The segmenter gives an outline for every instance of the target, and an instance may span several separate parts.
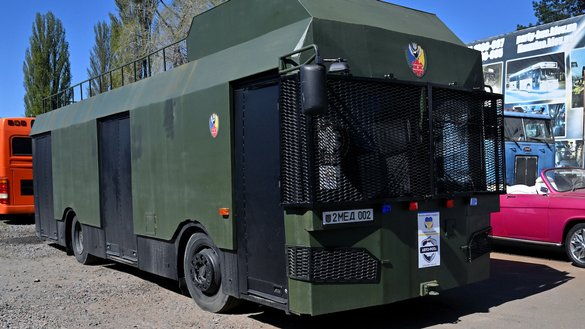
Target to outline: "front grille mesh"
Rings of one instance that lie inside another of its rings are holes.
[[[330,76],[327,81],[328,107],[327,113],[309,116],[303,115],[300,105],[298,76],[284,78],[281,85],[281,173],[283,206],[309,206],[342,202],[375,201],[390,198],[421,198],[460,193],[504,192],[503,160],[503,122],[501,97],[488,93],[436,88],[426,85]]]
[[[380,262],[370,254],[367,250],[359,248],[348,248],[332,249],[300,247],[288,247],[287,249],[289,278],[298,280],[321,283],[370,283],[379,281]]]
[[[484,95],[456,90],[433,88],[433,137],[435,148],[436,173],[437,193],[480,192],[494,192],[503,191],[504,177],[503,170],[504,166],[503,143],[498,137],[503,126],[502,105],[501,99],[496,98],[490,99]]]

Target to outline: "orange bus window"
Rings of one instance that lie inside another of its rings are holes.
[[[13,137],[12,140],[11,150],[11,154],[14,156],[31,156],[32,154],[32,145],[31,138],[29,137]]]

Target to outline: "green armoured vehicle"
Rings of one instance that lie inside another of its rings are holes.
[[[71,249],[81,264],[98,257],[124,263],[183,283],[200,308],[215,312],[228,310],[236,300],[248,300],[298,314],[316,315],[389,303],[437,292],[489,278],[489,213],[499,209],[498,195],[504,192],[502,97],[484,91],[480,53],[467,48],[435,15],[373,0],[232,0],[194,18],[187,42],[189,62],[166,72],[39,115],[33,128],[37,235]]]

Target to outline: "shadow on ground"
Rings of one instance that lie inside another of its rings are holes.
[[[471,285],[450,290],[442,293],[438,296],[413,299],[384,306],[315,317],[309,317],[287,316],[280,312],[271,310],[249,316],[258,321],[282,328],[314,328],[337,327],[372,328],[423,328],[436,325],[459,322],[462,317],[476,313],[488,313],[490,309],[508,302],[525,298],[552,289],[573,279],[567,272],[558,271],[547,266],[536,264],[496,259],[491,260],[491,276],[489,280]]]
[[[0,221],[6,224],[11,225],[28,225],[35,224],[35,219],[34,215],[0,215]]]
[[[383,306],[314,317],[287,315],[284,312],[248,303],[237,309],[236,314],[249,314],[249,317],[257,321],[280,328],[324,328],[339,327],[370,328],[374,329],[383,328],[405,329],[420,328],[449,323],[458,323],[462,317],[476,313],[488,313],[491,308],[511,301],[523,299],[555,288],[573,279],[567,272],[559,271],[545,265],[497,259],[491,259],[491,276],[489,280],[443,292],[437,297],[418,298]],[[122,264],[107,263],[101,265],[120,271],[128,273],[154,283],[178,294],[182,294],[177,282],[144,272]],[[558,252],[551,254],[559,256]]]
[[[530,257],[559,261],[569,263],[570,261],[565,252],[565,248],[557,247],[543,246],[530,244],[506,242],[502,241],[499,241],[492,244],[492,251],[508,254],[512,254]]]
[[[491,308],[516,300],[520,300],[555,288],[574,278],[567,272],[559,271],[546,265],[498,259],[491,259],[491,275],[489,280],[443,292],[438,296],[412,299],[383,306],[313,317],[305,316],[286,315],[284,312],[250,303],[246,303],[236,310],[235,314],[248,314],[248,317],[262,323],[281,328],[325,328],[346,327],[379,329],[384,328],[402,329],[421,328],[444,324],[458,323],[462,317],[477,313],[488,313]],[[177,281],[171,280],[147,273],[130,266],[105,261],[99,265],[130,274],[153,283],[167,290],[184,295],[179,288]],[[537,248],[498,247],[499,251],[524,254],[533,257],[538,257],[544,251]],[[545,249],[548,258],[568,261],[563,253],[556,250]]]

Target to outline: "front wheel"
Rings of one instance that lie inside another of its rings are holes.
[[[565,244],[565,248],[568,256],[571,260],[575,266],[585,268],[585,223],[580,223],[573,226],[566,236]]]
[[[88,253],[87,246],[87,241],[84,237],[83,229],[81,224],[75,215],[72,220],[70,229],[71,235],[71,248],[75,257],[79,263],[86,265],[91,264],[96,262],[96,258]]]
[[[225,312],[234,307],[237,303],[237,299],[222,292],[222,282],[220,264],[220,258],[217,250],[210,238],[206,235],[202,233],[195,233],[190,238],[187,244],[184,257],[184,269],[185,281],[188,289],[191,296],[198,306],[204,310],[212,312]]]

